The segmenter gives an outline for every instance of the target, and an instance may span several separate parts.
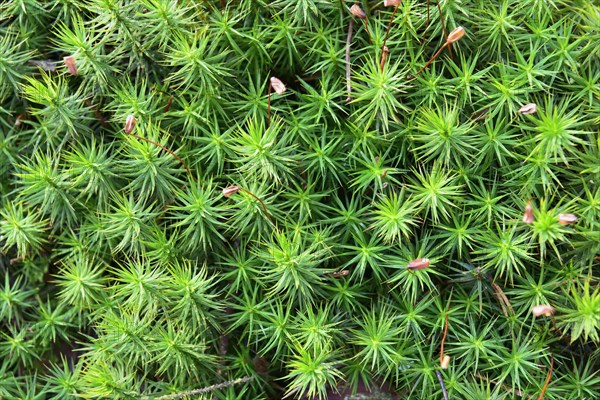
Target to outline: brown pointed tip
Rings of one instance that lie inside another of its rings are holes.
[[[223,196],[227,198],[231,197],[232,196],[237,193],[240,189],[239,187],[234,185],[235,186],[229,186],[223,189]]]
[[[130,134],[133,130],[137,122],[137,119],[132,115],[128,115],[126,119],[125,127],[124,129],[125,133]]]
[[[534,218],[533,209],[531,205],[531,204],[530,200],[525,207],[524,215],[523,216],[522,220],[524,223],[531,224],[534,222]]]
[[[366,14],[358,4],[359,3],[354,3],[350,8],[350,13],[355,16],[361,19],[365,19],[366,18]]]
[[[558,219],[558,220],[561,225],[565,225],[572,224],[576,223],[578,219],[574,214],[559,214]]]
[[[271,85],[273,89],[277,94],[281,95],[281,94],[285,93],[286,89],[285,85],[282,81],[275,77],[271,77],[270,80]]]
[[[411,270],[419,270],[424,269],[430,266],[430,260],[427,258],[418,258],[420,259],[416,259],[412,260],[407,264],[406,269]]]
[[[76,76],[78,75],[78,70],[76,65],[76,61],[74,57],[75,56],[68,56],[63,58],[64,63],[68,70],[71,75]]]
[[[547,305],[537,305],[532,308],[532,314],[537,317],[544,315],[544,316],[548,317],[554,314],[555,310],[553,306]]]
[[[534,103],[531,103],[524,105],[517,111],[521,114],[525,115],[529,115],[533,114],[537,112],[537,105]]]
[[[451,44],[456,42],[462,38],[465,34],[465,30],[463,27],[459,26],[453,30],[449,33],[447,39],[447,43]]]

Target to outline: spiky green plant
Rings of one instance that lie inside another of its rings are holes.
[[[0,399],[173,399],[189,397],[228,399],[324,398],[370,394],[384,397],[481,399],[485,398],[600,399],[599,301],[600,207],[600,97],[599,76],[600,7],[592,0],[404,1],[390,5],[354,1],[32,0],[0,1]]]

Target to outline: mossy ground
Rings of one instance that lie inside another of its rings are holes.
[[[8,0],[0,8],[0,399],[176,398],[178,394],[225,382],[225,386],[196,398],[243,399],[324,398],[335,389],[385,385],[404,399],[441,399],[446,391],[451,399],[600,399],[600,137],[600,7],[592,0],[446,0],[439,2],[404,0],[397,6],[374,2],[316,0],[279,1],[105,0]],[[447,34],[462,26],[465,36],[447,46]],[[450,357],[447,370],[440,367],[445,355]],[[554,308],[535,316],[540,305]]]

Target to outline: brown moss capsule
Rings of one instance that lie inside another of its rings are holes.
[[[366,18],[366,14],[362,9],[356,2],[350,9],[351,14],[361,19],[365,19]]]
[[[132,115],[128,115],[126,120],[125,127],[124,129],[125,133],[130,134],[133,130],[137,122],[137,119]]]
[[[548,317],[554,314],[555,310],[553,306],[547,305],[539,305],[532,308],[532,314],[537,317],[544,315],[544,316]]]
[[[524,105],[517,111],[521,114],[525,115],[529,115],[533,114],[537,112],[537,105],[534,103],[531,103]]]
[[[271,85],[273,89],[277,94],[281,95],[281,94],[285,93],[286,89],[286,87],[282,81],[275,77],[271,77],[270,80]]]
[[[424,269],[430,266],[430,260],[427,258],[418,258],[420,259],[415,259],[411,261],[407,264],[406,269],[411,270],[419,270]]]
[[[465,34],[465,29],[460,26],[451,31],[447,38],[447,43],[451,44],[456,42],[462,38]]]
[[[572,224],[576,223],[578,219],[574,214],[559,214],[558,219],[558,220],[561,225],[565,225]]]
[[[68,56],[63,58],[63,60],[68,70],[71,75],[76,76],[78,75],[78,70],[76,65],[76,61],[74,57],[75,56]]]
[[[530,200],[525,207],[524,215],[523,216],[522,220],[524,223],[531,224],[534,222],[534,218],[533,209],[531,205],[531,204]]]
[[[234,185],[235,186],[230,186],[223,189],[223,196],[227,198],[231,197],[232,196],[237,193],[240,189],[239,187]]]
[[[401,0],[384,0],[383,5],[384,3],[384,7],[395,6],[399,6],[401,2]]]

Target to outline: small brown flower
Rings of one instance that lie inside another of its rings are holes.
[[[558,216],[558,220],[561,225],[575,224],[574,223],[579,219],[573,214],[559,214]]]
[[[450,32],[447,38],[447,43],[451,44],[456,42],[462,38],[465,34],[465,30],[463,27],[459,26]]]
[[[354,3],[353,6],[351,6],[350,10],[351,14],[361,19],[365,19],[366,18],[366,14],[358,4],[359,3]]]
[[[525,223],[530,224],[534,223],[534,218],[533,209],[531,205],[531,201],[529,201],[525,207],[525,209],[522,221]]]
[[[529,115],[533,114],[537,112],[537,105],[534,103],[531,103],[524,105],[517,111],[521,114],[525,115]]]
[[[137,122],[137,119],[132,115],[128,115],[126,119],[125,127],[124,129],[125,133],[130,134],[133,130]]]
[[[63,60],[68,70],[71,75],[76,76],[78,75],[78,70],[76,65],[76,61],[74,57],[75,56],[68,56],[63,58]]]
[[[427,268],[430,264],[430,260],[427,258],[418,258],[420,259],[415,259],[411,261],[407,264],[406,269],[411,270],[419,270]]]
[[[401,2],[401,0],[384,0],[383,5],[384,3],[384,7],[395,6],[399,6]]]
[[[554,314],[555,310],[553,306],[547,305],[537,305],[532,308],[532,314],[536,317],[543,315],[547,317],[548,317]]]
[[[271,77],[270,80],[271,85],[273,89],[276,93],[280,95],[284,93],[286,91],[286,87],[282,81],[275,77]]]
[[[440,364],[442,369],[446,369],[449,367],[450,361],[451,359],[449,355],[444,355],[444,356]]]
[[[240,189],[239,187],[234,185],[235,186],[229,186],[223,189],[223,196],[227,198],[231,197],[232,196],[237,193]]]

